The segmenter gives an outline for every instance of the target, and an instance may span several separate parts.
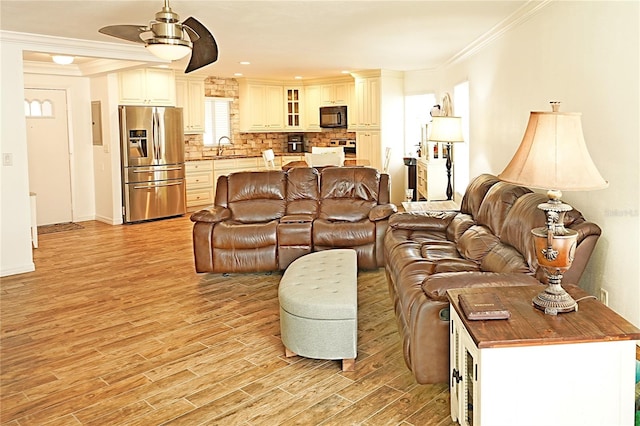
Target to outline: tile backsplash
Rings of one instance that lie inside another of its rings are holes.
[[[224,148],[224,155],[231,155],[261,156],[262,151],[266,149],[273,149],[277,156],[287,152],[287,140],[289,133],[285,132],[251,133],[240,133],[239,128],[238,80],[214,77],[208,77],[205,81],[205,96],[233,98],[230,112],[233,144]],[[216,155],[217,146],[204,146],[202,134],[190,134],[185,136],[185,160],[196,160]],[[355,132],[349,132],[343,129],[333,129],[329,131],[315,132],[295,132],[303,134],[305,145],[310,146],[329,146],[330,139],[355,139]]]

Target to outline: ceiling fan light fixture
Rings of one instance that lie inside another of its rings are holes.
[[[54,63],[61,65],[68,65],[74,62],[74,57],[72,56],[58,55],[52,55],[52,59]]]
[[[162,59],[171,60],[171,61],[180,59],[188,55],[191,51],[192,47],[191,42],[181,39],[161,39],[153,38],[146,41],[145,47],[154,55]]]

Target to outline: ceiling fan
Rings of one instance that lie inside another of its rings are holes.
[[[155,55],[163,59],[172,60],[180,59],[191,52],[191,57],[185,73],[191,72],[214,62],[218,59],[218,48],[215,40],[210,32],[198,21],[191,16],[181,24],[178,15],[171,10],[168,0],[164,0],[164,8],[155,14],[155,20],[150,21],[148,25],[117,25],[107,26],[99,29],[100,33],[133,42],[144,43],[146,48]]]

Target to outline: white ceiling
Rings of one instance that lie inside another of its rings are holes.
[[[195,1],[173,0],[169,5],[182,21],[191,16],[203,23],[213,34],[219,46],[219,61],[196,72],[200,74],[228,77],[239,71],[247,77],[291,79],[295,76],[310,78],[337,76],[344,70],[383,69],[406,71],[438,68],[474,44],[496,32],[535,5],[544,1],[348,1]],[[118,24],[147,24],[162,7],[163,0],[145,1],[110,0],[56,1],[1,0],[0,5],[0,30],[39,34],[93,41],[121,43],[131,46],[137,45],[98,33],[100,27]],[[48,55],[25,56],[26,60],[49,61]],[[185,69],[187,59],[175,64],[178,69]],[[240,65],[239,61],[250,61],[251,65]]]

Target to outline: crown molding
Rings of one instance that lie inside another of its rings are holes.
[[[438,68],[443,68],[455,64],[473,55],[488,45],[508,31],[513,28],[529,19],[545,7],[555,0],[530,0],[508,17],[499,23],[486,33],[477,39],[447,61]]]
[[[171,62],[161,59],[153,55],[139,45],[85,40],[18,32],[0,30],[0,42],[14,44],[20,46],[23,50],[50,53],[121,60],[126,60],[156,64],[167,64]]]

